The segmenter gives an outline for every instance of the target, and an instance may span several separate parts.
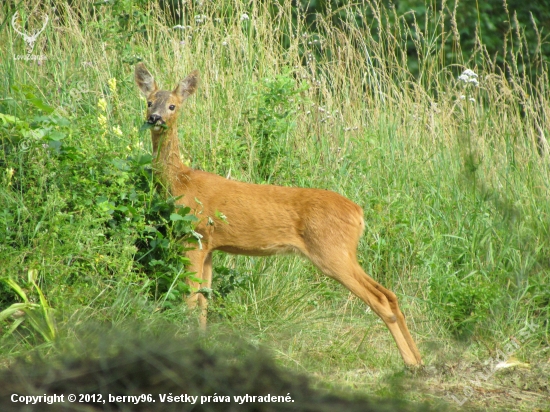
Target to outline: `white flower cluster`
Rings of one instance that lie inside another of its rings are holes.
[[[468,99],[470,102],[474,102],[475,104],[475,99],[473,97],[469,97]],[[460,99],[463,100],[467,97],[464,95],[460,95]]]
[[[205,23],[208,18],[208,16],[199,14],[194,16],[195,23],[198,24]]]
[[[467,84],[472,84],[478,87],[479,87],[478,76],[476,73],[469,69],[466,69],[458,78],[458,80],[462,81]]]

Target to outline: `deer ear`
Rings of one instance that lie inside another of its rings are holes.
[[[175,89],[173,93],[177,94],[183,101],[195,92],[198,86],[199,78],[199,74],[198,70],[195,70],[189,74],[186,78],[181,81]]]
[[[149,96],[152,93],[159,89],[153,77],[147,69],[144,64],[140,62],[136,65],[135,70],[135,79],[136,83],[141,91],[145,96]]]

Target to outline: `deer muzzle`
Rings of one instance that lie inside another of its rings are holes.
[[[153,125],[157,125],[159,126],[165,123],[165,122],[160,115],[156,114],[153,114],[149,116],[147,120],[148,123]]]

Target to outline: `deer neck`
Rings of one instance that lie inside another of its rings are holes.
[[[161,184],[168,190],[171,195],[175,195],[174,190],[189,173],[192,169],[187,166],[181,161],[179,147],[179,141],[177,135],[177,127],[169,127],[168,129],[159,131],[151,130],[153,149],[153,170],[159,179]]]

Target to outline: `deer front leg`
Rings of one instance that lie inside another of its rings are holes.
[[[205,287],[208,291],[207,294],[210,295],[212,284],[212,252],[208,253],[204,262],[203,271],[203,275],[201,289]],[[209,296],[205,296],[205,293],[197,293],[198,297],[198,302],[200,310],[199,320],[201,329],[206,329],[207,320],[208,300]]]
[[[202,294],[198,292],[202,287],[210,287],[211,279],[211,254],[204,250],[196,249],[187,252],[187,258],[191,261],[188,270],[193,273],[192,277],[198,280],[198,282],[188,277],[186,281],[191,290],[190,295],[186,300],[189,309],[194,310],[198,305],[200,309],[199,322],[201,329],[206,328],[206,321],[207,299]],[[205,265],[208,273],[207,275],[205,280]],[[207,259],[209,263],[205,264]]]

